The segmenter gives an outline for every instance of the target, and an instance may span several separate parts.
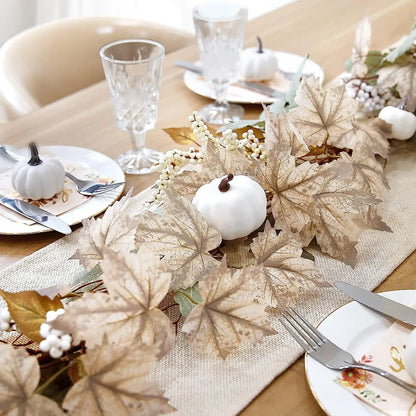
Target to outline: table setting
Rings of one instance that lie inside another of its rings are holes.
[[[71,226],[82,221],[72,232],[0,271],[1,380],[15,373],[12,384],[0,383],[12,400],[0,404],[8,412],[20,405],[33,414],[136,414],[221,415],[250,414],[264,394],[306,351],[304,379],[317,409],[331,415],[415,414],[416,365],[411,351],[416,350],[411,316],[416,303],[415,290],[392,290],[381,295],[399,303],[387,305],[379,296],[369,304],[345,288],[346,283],[370,292],[384,281],[416,250],[415,217],[416,123],[414,95],[409,80],[413,79],[415,31],[411,27],[402,39],[379,51],[372,45],[370,20],[356,21],[352,57],[338,78],[324,86],[325,66],[312,56],[271,50],[270,74],[263,75],[246,62],[220,81],[220,72],[227,62],[229,42],[220,37],[232,26],[238,53],[263,54],[267,51],[259,36],[258,47],[243,49],[247,11],[234,5],[222,10],[196,6],[193,14],[200,60],[177,53],[165,57],[170,68],[196,63],[203,75],[177,69],[176,76],[185,94],[200,96],[190,115],[164,127],[169,148],[154,152],[145,148],[145,136],[165,114],[162,71],[163,45],[142,39],[113,42],[100,51],[107,82],[99,87],[109,92],[121,143],[127,130],[133,149],[118,157],[120,148],[114,148],[115,161],[101,152],[83,147],[51,144],[39,136],[39,154],[17,142],[2,142],[0,149],[0,194],[33,203],[12,177],[17,163],[35,165],[33,159],[61,161],[63,170],[81,178],[119,186],[96,196],[83,196],[68,177],[56,195],[71,186],[72,205],[67,211],[44,196],[39,205]],[[309,348],[311,339],[321,347],[326,338],[352,355],[356,363],[338,370],[325,367]],[[49,228],[0,212],[0,234],[44,234]],[[278,99],[242,87],[233,95],[233,83],[252,82],[274,90]],[[140,183],[149,171],[160,176],[147,187],[129,189],[129,183]],[[388,372],[387,380],[356,367],[377,366]],[[233,104],[264,104],[254,111],[249,107],[233,108]],[[214,59],[216,75],[206,75]],[[209,86],[214,93],[196,86],[199,81]],[[205,45],[212,32],[217,44]],[[216,101],[213,105],[199,106],[208,98]],[[291,414],[304,414],[300,407]]]

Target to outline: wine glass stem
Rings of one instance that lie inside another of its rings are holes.
[[[137,133],[135,133],[131,130],[129,130],[129,133],[133,149],[136,151],[141,151],[145,146],[145,138],[146,132],[145,130],[141,132]]]
[[[215,105],[221,107],[228,107],[228,103],[226,99],[227,92],[228,88],[228,83],[224,83],[218,84],[220,83],[214,83],[215,92],[216,98]]]

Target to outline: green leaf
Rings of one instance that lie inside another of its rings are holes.
[[[395,63],[398,58],[403,55],[413,46],[414,42],[416,39],[416,29],[413,29],[409,35],[394,49],[386,56],[384,57],[384,61],[387,61],[391,63]]]
[[[97,263],[91,270],[82,272],[76,275],[72,283],[73,287],[94,282],[101,278],[103,271],[99,263]],[[84,292],[88,291],[88,287],[86,286],[87,287],[83,288],[82,292]]]
[[[374,51],[369,51],[369,52],[365,60],[365,63],[368,69],[367,77],[371,77],[377,75],[378,70],[385,66],[391,65],[389,64],[391,63],[384,61],[385,54],[379,51],[373,50]]]
[[[352,58],[349,58],[344,64],[344,68],[346,72],[350,73],[352,69]]]
[[[193,285],[193,286],[188,288],[175,291],[174,299],[179,305],[180,311],[183,316],[187,317],[191,311],[195,306],[203,301],[203,300],[198,287],[198,282]]]

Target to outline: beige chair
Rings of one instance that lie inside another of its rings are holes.
[[[108,17],[83,17],[77,18],[62,19],[28,29],[8,40],[0,49],[0,119],[11,120],[104,79],[99,53],[100,47],[111,41],[130,38],[144,38],[156,40],[165,45],[166,53],[186,46],[195,41],[192,35],[182,31],[146,22],[122,18]]]

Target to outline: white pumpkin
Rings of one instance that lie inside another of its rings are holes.
[[[35,143],[30,143],[31,158],[28,162],[24,161],[17,162],[13,167],[12,172],[12,185],[22,197],[34,200],[47,199],[62,191],[65,177],[65,170],[61,163],[56,159],[47,159],[41,160],[39,156]]]
[[[261,39],[257,36],[258,44],[259,44],[257,48],[250,48],[243,50],[242,55],[241,74],[244,79],[248,81],[263,81],[272,79],[278,68],[278,62],[275,53],[271,50],[267,49],[263,49]]]
[[[406,348],[403,355],[403,362],[405,366],[407,373],[414,379],[416,379],[416,328],[410,334],[407,339],[406,344]]]
[[[387,106],[382,109],[379,114],[378,117],[383,120],[392,125],[392,131],[391,138],[402,140],[406,140],[413,136],[416,130],[416,115],[406,110],[406,98],[400,105],[399,107]]]
[[[246,176],[230,174],[223,178],[218,178],[199,188],[194,197],[192,202],[197,208],[208,223],[218,230],[224,240],[231,240],[246,236],[261,226],[266,217],[267,211],[267,201],[265,193],[263,189],[257,182]]]

